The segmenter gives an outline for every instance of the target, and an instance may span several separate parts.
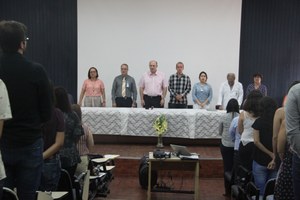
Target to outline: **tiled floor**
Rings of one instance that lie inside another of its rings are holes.
[[[133,163],[138,163],[139,159],[150,151],[153,151],[156,147],[153,145],[123,145],[97,144],[92,152],[100,154],[119,154],[120,158],[116,162],[115,178],[112,182],[110,186],[111,193],[105,198],[98,197],[97,200],[107,199],[108,200],[143,200],[147,199],[147,192],[140,187],[138,177],[138,167]],[[200,169],[200,186],[199,191],[201,200],[227,200],[223,196],[224,190],[223,183],[223,179],[218,175],[219,178],[203,178],[201,171],[205,170],[205,166]],[[201,158],[205,160],[201,163],[208,163],[209,168],[215,168],[217,169],[212,169],[212,174],[214,170],[219,174],[223,174],[220,171],[223,166],[214,163],[221,163],[221,158],[220,151],[218,146],[189,146],[188,149],[192,152],[196,152],[200,154]],[[190,177],[178,177],[178,173],[175,173],[176,177],[169,177],[163,176],[163,181],[169,184],[171,183],[175,189],[182,189],[193,190],[193,186],[194,180]],[[163,193],[152,193],[152,200],[188,200],[194,198],[193,194]],[[170,150],[169,146],[164,147],[165,152]]]

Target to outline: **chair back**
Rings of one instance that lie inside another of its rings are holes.
[[[75,190],[72,183],[73,182],[67,170],[63,169],[61,169],[61,176],[58,184],[57,191],[67,191],[68,193],[68,200],[76,200],[76,197]]]
[[[274,178],[269,180],[268,180],[265,186],[265,192],[264,190],[263,200],[267,200],[267,197],[271,195],[274,195],[274,191],[276,180],[276,178]]]
[[[246,187],[246,192],[247,200],[259,200],[259,197],[260,191],[252,181],[248,183]]]
[[[3,189],[2,200],[19,200],[16,193],[12,190],[6,187],[3,187]]]
[[[241,195],[245,196],[246,192],[245,194],[246,187],[248,183],[251,179],[252,177],[252,173],[244,167],[240,165],[239,165],[236,172],[235,182],[234,185],[231,186],[231,195],[232,199],[240,199],[239,195],[240,196]],[[241,193],[241,190],[243,190],[243,194],[239,194]]]

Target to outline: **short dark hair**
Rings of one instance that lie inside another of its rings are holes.
[[[0,45],[4,53],[12,53],[17,52],[20,47],[20,44],[21,42],[26,40],[27,28],[24,24],[16,21],[8,21],[4,20],[0,22]]]
[[[55,104],[56,108],[59,108],[62,112],[66,113],[70,113],[72,111],[70,101],[69,103],[68,94],[67,92],[63,87],[59,86],[57,88],[56,86],[54,90],[55,98]]]
[[[277,104],[275,100],[273,98],[266,96],[261,99],[259,103],[260,107],[260,116],[264,121],[266,123],[270,125],[271,127],[273,124],[273,119],[277,108]]]
[[[207,80],[208,78],[207,73],[203,71],[202,70],[199,74],[199,79],[201,75],[201,74],[205,74]]]
[[[243,105],[243,110],[244,110],[253,114],[254,117],[258,117],[260,112],[259,103],[260,99],[263,97],[262,93],[258,90],[252,90],[248,95]]]
[[[96,78],[98,78],[98,70],[94,67],[90,67],[88,71],[88,78],[90,79],[91,78],[90,73],[91,70],[94,69],[95,69],[97,76],[96,74]]]
[[[227,113],[234,112],[239,113],[239,105],[237,100],[233,98],[232,99],[231,98],[227,104],[226,109]]]
[[[263,76],[262,74],[257,72],[258,73],[254,73],[253,76],[253,78],[258,77],[260,77],[262,80]]]

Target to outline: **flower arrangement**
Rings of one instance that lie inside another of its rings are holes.
[[[168,127],[168,123],[166,119],[165,115],[160,115],[159,118],[158,116],[154,122],[153,127],[155,130],[158,136],[161,136],[167,131]]]

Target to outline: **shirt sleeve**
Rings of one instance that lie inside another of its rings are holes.
[[[132,79],[132,91],[133,101],[136,102],[137,98],[137,90],[135,80],[134,78],[130,78]]]
[[[37,83],[37,87],[39,100],[38,104],[41,121],[41,122],[45,122],[49,120],[50,120],[52,113],[52,103],[51,94],[50,83],[47,75],[46,72],[42,66],[38,67],[37,68],[36,75],[38,78]]]
[[[287,136],[288,140],[291,145],[291,147],[296,154],[297,152],[298,157],[300,157],[300,106],[300,84],[297,84],[291,88],[288,94],[285,111],[286,120],[286,124]]]
[[[191,90],[191,81],[189,76],[187,76],[187,85],[186,89],[183,94],[185,97]]]
[[[116,88],[117,90],[116,85],[116,81],[117,77],[116,77],[113,82],[111,94],[112,102],[115,103],[116,93]]]
[[[12,118],[11,110],[9,100],[8,93],[5,85],[3,81],[0,78],[0,119],[3,120],[9,119]]]
[[[243,100],[243,95],[244,91],[243,93],[243,87],[241,83],[237,84],[239,85],[239,91],[238,102],[241,107]]]
[[[172,74],[169,79],[169,85],[168,90],[170,93],[170,95],[175,97],[176,95],[174,91],[174,83],[173,85],[174,81],[174,77]]]
[[[222,83],[220,87],[219,94],[218,98],[217,105],[222,105],[223,99],[223,93],[224,87],[224,83]]]
[[[209,89],[209,95],[208,99],[209,103],[212,101],[213,93],[212,88],[208,83]]]

